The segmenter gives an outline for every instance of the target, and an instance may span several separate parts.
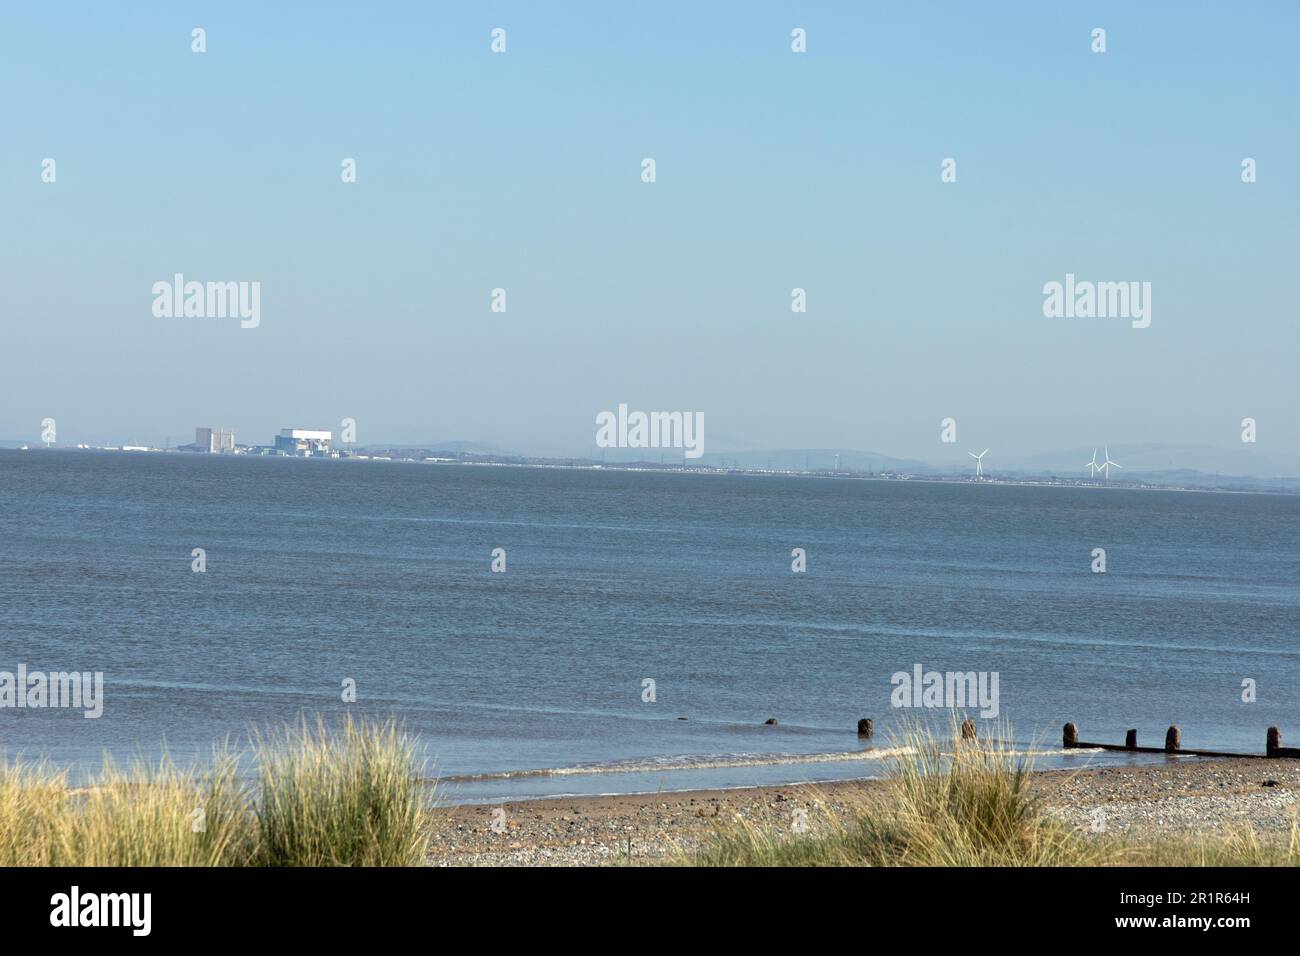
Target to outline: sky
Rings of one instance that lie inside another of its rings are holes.
[[[0,438],[37,440],[44,417],[57,420],[59,442],[186,443],[197,425],[233,426],[240,442],[267,443],[282,426],[333,428],[353,417],[361,443],[475,440],[531,454],[591,455],[597,413],[618,407],[703,413],[707,451],[846,447],[939,462],[984,447],[1015,456],[1110,443],[1199,443],[1239,449],[1242,418],[1256,419],[1259,453],[1300,463],[1295,364],[1300,343],[1296,253],[1300,8],[1292,3],[843,3],[40,3],[5,7],[0,52]],[[260,325],[243,329],[235,319],[155,317],[153,285],[178,273],[193,281],[260,281]],[[1151,322],[1043,316],[1044,283],[1079,280],[1151,282]],[[957,420],[957,445],[940,444],[945,417]],[[806,30],[807,53],[791,51],[792,29]],[[806,289],[807,312],[792,312],[792,289]],[[191,52],[193,28],[206,30],[206,53]],[[506,52],[491,52],[493,28],[506,30]],[[341,181],[343,159],[356,160],[357,182]],[[494,288],[506,289],[506,312],[490,310]],[[1256,160],[1257,182],[1242,183],[1244,158]],[[956,182],[940,181],[944,159],[956,160]],[[1106,52],[1092,52],[1096,27],[1106,30]],[[654,158],[656,181],[642,182],[644,158]],[[42,182],[44,159],[55,159],[56,181]]]

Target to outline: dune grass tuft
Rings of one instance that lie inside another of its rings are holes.
[[[1031,790],[1031,759],[1011,749],[1009,728],[1001,730],[992,742],[963,741],[955,728],[946,746],[927,729],[914,729],[907,734],[903,754],[893,759],[886,804],[858,815],[857,823],[867,843],[866,862],[875,865],[971,866],[1065,866],[1101,864],[1102,849],[1084,840],[1066,825],[1045,814],[1040,798]]]
[[[154,765],[138,761],[123,771],[109,760],[88,787],[70,788],[65,774],[48,771],[43,765],[0,760],[0,866],[178,866],[237,865],[246,859],[250,848],[247,813],[237,780],[237,760],[227,752],[218,752],[208,773],[180,769],[164,758]]]
[[[1237,826],[1219,834],[1185,833],[1164,835],[1159,842],[1142,841],[1129,838],[1111,838],[1107,841],[1123,865],[1169,867],[1300,867],[1300,824],[1293,820],[1289,831],[1273,834],[1262,834],[1247,825]]]
[[[260,772],[260,792],[257,804],[262,864],[273,866],[407,866],[420,864],[427,848],[429,836],[422,781],[413,743],[393,722],[368,726],[348,719],[337,732],[330,732],[319,717],[314,727],[305,720],[274,738],[259,738],[256,747]]]
[[[844,818],[829,816],[816,832],[803,835],[779,835],[740,821],[701,851],[682,861],[700,865],[1031,866],[1098,865],[1104,852],[1046,814],[1030,787],[1030,762],[999,741],[1011,737],[1001,733],[993,743],[962,741],[955,728],[947,747],[928,729],[918,727],[904,734],[891,761],[885,790]]]
[[[68,790],[65,776],[48,770],[41,764],[28,764],[0,757],[0,867],[57,865],[59,861],[55,849],[59,842],[54,823],[68,815]]]
[[[320,718],[256,740],[257,784],[250,784],[241,771],[243,757],[223,747],[204,770],[177,768],[166,756],[153,765],[138,761],[124,771],[110,762],[84,787],[70,787],[66,775],[43,765],[0,759],[0,866],[393,866],[421,864],[428,844],[431,814],[414,744],[394,723],[346,722],[331,731]]]

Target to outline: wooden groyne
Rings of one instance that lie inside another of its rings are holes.
[[[1169,726],[1163,747],[1149,747],[1137,746],[1137,729],[1128,729],[1124,745],[1079,741],[1077,724],[1071,722],[1064,724],[1062,742],[1065,749],[1101,749],[1109,751],[1210,757],[1266,759],[1275,758],[1300,758],[1300,748],[1283,748],[1281,733],[1278,727],[1269,727],[1266,736],[1265,753],[1244,753],[1182,748],[1180,729],[1175,725]]]

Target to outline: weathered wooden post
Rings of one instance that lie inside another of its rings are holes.
[[[869,718],[862,718],[857,723],[857,733],[860,738],[869,739],[873,737],[873,720]]]
[[[1266,744],[1266,755],[1270,757],[1277,757],[1282,746],[1281,734],[1279,728],[1275,726],[1270,726],[1267,731]]]
[[[1064,725],[1062,742],[1064,748],[1072,748],[1077,746],[1078,742],[1078,730],[1076,724],[1069,722]]]
[[[1165,742],[1165,753],[1175,753],[1181,748],[1181,736],[1179,728],[1175,725],[1171,725],[1167,732]]]
[[[1129,749],[1135,749],[1137,746],[1137,733],[1136,729],[1129,729],[1126,733],[1125,747]]]
[[[962,740],[976,740],[977,730],[975,721],[970,718],[966,718],[961,725],[960,731]]]

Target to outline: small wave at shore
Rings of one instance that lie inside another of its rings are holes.
[[[847,762],[875,762],[912,753],[912,747],[888,747],[856,751],[809,753],[750,753],[675,755],[549,768],[538,768],[449,776],[441,778],[442,783],[461,783],[551,777],[646,773]],[[1034,749],[1018,750],[1009,748],[1000,751],[1010,757],[1034,757],[1089,754],[1103,752],[1091,749]]]

